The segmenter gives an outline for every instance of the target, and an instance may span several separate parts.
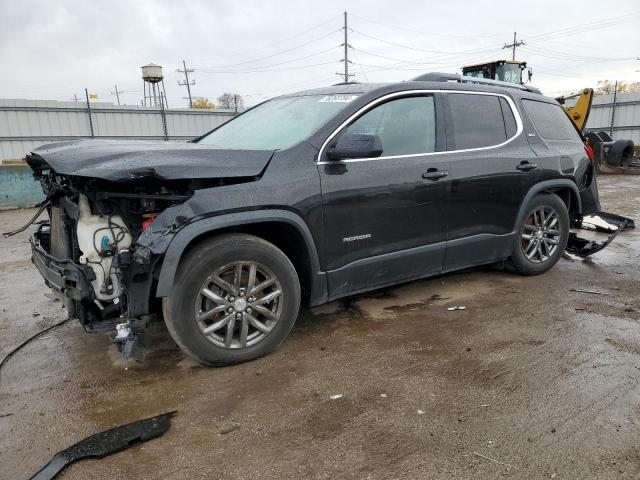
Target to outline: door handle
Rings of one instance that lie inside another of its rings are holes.
[[[436,169],[428,169],[428,171],[422,174],[422,178],[424,179],[435,180],[448,176],[448,172],[444,171],[439,171]]]
[[[537,164],[526,162],[528,161],[524,161],[515,167],[517,169],[524,172],[528,172],[534,170],[538,168]]]

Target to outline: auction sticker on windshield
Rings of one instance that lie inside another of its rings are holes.
[[[358,95],[327,95],[318,100],[318,102],[327,103],[348,103],[352,101],[358,97]]]

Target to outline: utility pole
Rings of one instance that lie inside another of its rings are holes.
[[[524,41],[517,41],[517,34],[518,33],[514,32],[513,43],[507,45],[506,42],[502,49],[512,48],[512,60],[515,61],[516,49],[517,47],[526,45]]]
[[[344,43],[340,46],[344,46],[344,58],[340,61],[344,62],[344,74],[335,72],[338,75],[343,76],[344,80],[344,84],[349,82],[349,78],[355,75],[349,73],[349,64],[352,63],[348,58],[348,49],[352,48],[348,41],[348,29],[347,10],[344,13],[344,24],[343,28],[344,32]]]
[[[90,130],[90,134],[91,138],[94,138],[94,131],[91,112],[88,90],[89,89],[85,88],[86,106],[87,113]]]
[[[186,67],[186,63],[183,59],[183,69],[178,69],[177,72],[184,73],[185,77],[185,81],[182,82],[178,80],[178,84],[182,86],[186,86],[187,87],[189,102],[189,107],[193,109],[193,105],[192,98],[190,88],[191,85],[195,85],[195,80],[189,80],[188,74],[195,71]]]
[[[117,104],[120,106],[119,94],[124,92],[120,91],[119,92],[117,85],[114,85],[115,89],[115,92],[109,92],[113,95],[116,95],[117,100]]]
[[[618,85],[618,81],[616,80],[614,84],[614,89],[613,93],[612,106],[610,122],[610,136],[613,137],[616,108],[617,100]]]

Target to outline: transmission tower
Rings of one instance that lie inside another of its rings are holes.
[[[342,29],[344,30],[344,43],[340,45],[344,47],[344,58],[340,61],[344,63],[344,73],[340,73],[336,72],[336,74],[343,77],[344,83],[349,83],[349,78],[355,75],[349,73],[349,64],[353,64],[348,57],[348,49],[353,47],[348,43],[348,22],[347,13],[345,10],[344,15],[344,25]]]

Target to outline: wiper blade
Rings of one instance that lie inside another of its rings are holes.
[[[121,426],[95,434],[56,454],[49,463],[33,476],[30,480],[49,480],[54,478],[67,466],[77,461],[88,458],[102,458],[129,448],[137,443],[145,442],[160,436],[168,431],[172,418],[176,412],[174,411],[147,419]]]

